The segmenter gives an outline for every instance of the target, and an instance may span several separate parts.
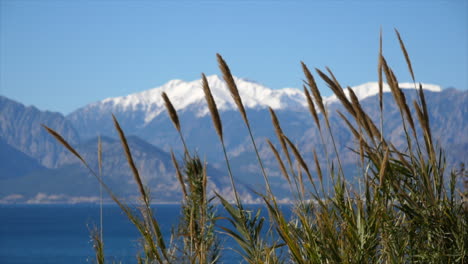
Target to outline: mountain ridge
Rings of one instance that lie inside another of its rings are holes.
[[[177,202],[180,193],[168,152],[173,148],[178,158],[182,157],[183,149],[179,136],[167,114],[160,95],[163,89],[159,87],[120,98],[121,107],[113,104],[114,97],[84,106],[66,117],[58,113],[40,111],[32,106],[28,107],[16,102],[12,103],[5,97],[0,97],[0,140],[44,164],[44,155],[49,165],[26,174],[20,179],[11,178],[0,180],[0,203],[24,202],[28,203],[96,201],[95,191],[98,184],[81,165],[77,159],[45,132],[41,126],[42,122],[65,136],[80,153],[95,166],[98,134],[102,137],[104,156],[107,163],[105,172],[113,187],[127,196],[133,196],[136,189],[132,187],[132,180],[110,113],[115,114],[130,143],[130,147],[143,177],[160,197],[159,202]],[[264,86],[247,80],[235,78],[246,109],[259,150],[271,180],[272,187],[280,197],[288,197],[288,190],[265,139],[270,139],[274,144],[278,144],[268,112],[268,106],[273,105],[285,133],[297,146],[308,163],[312,161],[311,150],[323,147],[316,127],[304,102],[303,92],[293,88],[284,89],[276,93]],[[178,93],[168,93],[178,113],[183,134],[190,150],[206,160],[213,176],[210,188],[220,193],[229,194],[230,189],[220,145],[209,114],[199,80],[188,82],[172,79],[165,89],[183,87]],[[264,185],[246,129],[228,90],[220,76],[209,76],[216,101],[220,109],[228,155],[232,163],[234,176],[244,195],[253,201],[247,190],[251,188],[260,192]],[[441,89],[440,86],[424,84],[434,138],[446,149],[450,166],[459,161],[465,162],[468,149],[468,140],[463,131],[467,131],[468,109],[467,100],[468,92],[454,89]],[[323,97],[330,115],[330,121],[346,171],[354,172],[355,160],[349,148],[353,147],[352,137],[344,128],[343,122],[335,112],[343,109],[334,96]],[[385,84],[384,89],[384,122],[385,136],[397,145],[402,139],[401,117]],[[375,122],[379,121],[378,94],[378,84],[370,82],[352,88],[360,99],[361,104]],[[414,83],[401,83],[409,105],[415,98]],[[83,190],[60,187],[78,180]],[[158,114],[151,117],[146,110],[157,110]],[[137,100],[143,98],[147,104],[131,100],[133,95]],[[31,145],[35,145],[33,155],[29,154]],[[264,99],[272,94],[276,95],[270,100]],[[188,101],[183,101],[186,94],[190,94]],[[55,181],[54,185],[48,186],[47,181]],[[130,188],[126,190],[120,188],[129,184]],[[32,161],[30,168],[35,168]],[[34,185],[38,192],[34,193]],[[323,120],[323,114],[318,117]]]
[[[171,100],[176,110],[182,111],[191,106],[198,105],[197,114],[198,117],[208,115],[209,111],[206,105],[202,88],[201,80],[185,81],[176,79],[169,81],[161,86],[147,90],[123,96],[107,98],[100,101],[89,104],[70,113],[67,117],[72,120],[78,118],[75,116],[91,109],[123,111],[137,111],[144,114],[144,124],[148,123],[160,114],[165,111],[164,102],[161,97],[161,92],[166,92]],[[281,110],[285,109],[294,110],[302,109],[307,107],[307,103],[302,90],[294,88],[271,89],[256,82],[240,78],[234,77],[245,108],[258,109],[264,109],[270,107],[275,110]],[[237,109],[224,81],[217,75],[209,75],[207,79],[219,111],[223,111]],[[360,100],[378,94],[378,82],[368,82],[357,86],[351,87]],[[422,84],[423,89],[431,91],[441,91],[442,87],[432,84]],[[325,104],[335,103],[339,101],[333,94],[332,96],[323,98]],[[401,89],[414,89],[414,83],[400,83]],[[383,88],[383,92],[390,92],[389,86],[384,83]],[[344,94],[348,94],[347,88]]]

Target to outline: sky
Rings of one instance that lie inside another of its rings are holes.
[[[172,79],[193,80],[200,79],[200,74],[220,74],[216,60],[216,53],[220,53],[228,63],[234,76],[253,80],[273,89],[289,87],[301,88],[304,79],[299,61],[303,61],[312,69],[330,67],[344,87],[377,80],[377,60],[379,45],[379,32],[382,27],[384,55],[401,82],[412,81],[393,28],[399,29],[412,61],[416,81],[467,90],[468,86],[468,0],[441,1],[363,1],[246,1],[187,1],[99,0],[95,1],[29,0],[0,0],[0,94],[27,105],[33,105],[42,110],[56,111],[67,114],[87,104],[110,97],[122,96],[160,86]],[[331,93],[321,81],[319,86],[325,96]]]

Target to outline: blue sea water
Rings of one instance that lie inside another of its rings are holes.
[[[47,263],[53,264],[66,263],[71,264],[94,263],[94,254],[89,230],[94,226],[99,224],[99,207],[94,205],[0,205],[0,264],[38,264]],[[105,252],[108,263],[136,263],[136,256],[139,252],[138,233],[135,228],[117,206],[111,205],[105,205],[103,211],[103,217]],[[171,228],[176,226],[179,218],[180,205],[155,205],[155,213],[163,231],[163,236],[170,238]],[[241,260],[240,256],[229,248],[236,248],[231,239],[224,238],[224,246],[223,263],[239,263]]]

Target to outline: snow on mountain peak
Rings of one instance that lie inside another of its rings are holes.
[[[203,116],[209,113],[204,97],[201,80],[196,80],[188,82],[181,80],[172,80],[161,86],[141,92],[121,97],[109,98],[97,103],[93,104],[94,106],[113,109],[119,111],[139,111],[144,113],[146,123],[151,121],[165,110],[164,102],[161,96],[162,92],[166,92],[176,110],[181,111],[186,109],[190,106],[191,110],[195,110],[197,116]],[[258,83],[250,81],[245,79],[234,77],[237,86],[245,108],[265,108],[270,107],[276,110],[281,109],[296,109],[306,107],[306,101],[302,91],[294,88],[272,89],[266,87]],[[221,111],[236,109],[236,106],[226,85],[223,79],[217,75],[210,75],[207,79],[218,108]],[[378,82],[369,82],[352,88],[360,100],[378,94]],[[436,85],[427,84],[423,84],[423,88],[432,91],[441,91],[441,87]],[[329,104],[339,101],[334,94],[332,96],[324,98],[325,103]],[[414,83],[400,83],[400,88],[414,89]],[[384,83],[383,92],[390,92],[389,86]],[[348,94],[347,88],[344,93]]]
[[[172,80],[161,86],[139,93],[131,94],[126,96],[113,98],[108,98],[95,104],[102,104],[109,107],[115,107],[121,110],[142,111],[146,113],[145,122],[149,122],[165,110],[164,102],[161,96],[162,92],[166,92],[176,110],[181,111],[192,105],[202,105],[198,109],[197,116],[203,116],[209,113],[205,101],[201,80],[187,82],[180,80]],[[264,108],[271,107],[274,109],[281,109],[289,107],[303,107],[306,103],[302,92],[296,89],[288,88],[274,90],[257,83],[251,82],[240,78],[234,77],[236,83],[244,105],[247,108]],[[206,76],[219,111],[235,109],[236,106],[223,79],[216,75]]]

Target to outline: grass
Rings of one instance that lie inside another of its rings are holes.
[[[269,217],[262,217],[259,212],[247,211],[239,196],[224,143],[222,121],[205,75],[202,75],[202,85],[216,132],[223,150],[234,195],[234,203],[228,203],[229,198],[219,194],[208,198],[206,167],[199,157],[190,153],[186,146],[176,111],[166,93],[162,94],[170,117],[184,145],[184,157],[182,167],[172,152],[172,158],[183,195],[180,223],[169,242],[162,236],[156,216],[150,206],[150,191],[141,181],[124,133],[114,116],[114,123],[140,194],[140,208],[131,208],[116,197],[105,183],[100,173],[95,173],[77,151],[52,129],[45,128],[87,167],[140,232],[142,253],[137,259],[138,263],[218,263],[224,252],[220,243],[223,236],[231,237],[239,246],[238,254],[248,263],[466,263],[468,251],[468,213],[463,195],[456,187],[457,178],[468,176],[464,169],[447,171],[442,148],[436,147],[432,138],[428,108],[422,87],[416,83],[411,61],[400,34],[395,31],[418,95],[416,101],[408,103],[393,71],[383,55],[381,44],[378,58],[380,125],[376,125],[366,112],[351,89],[347,98],[341,85],[330,69],[316,70],[318,75],[336,95],[346,111],[338,113],[344,120],[356,143],[355,151],[361,167],[362,190],[357,191],[346,181],[330,123],[328,110],[322,99],[313,74],[304,62],[302,66],[305,76],[304,92],[311,116],[320,133],[323,149],[313,150],[314,163],[308,164],[299,149],[283,131],[274,110],[269,108],[279,147],[268,141],[282,174],[288,183],[294,198],[292,216],[286,217],[270,187],[270,182],[261,160],[245,108],[230,69],[224,59],[217,53],[220,70],[249,133],[259,163],[259,172],[265,179],[266,193],[256,193],[263,201]],[[406,141],[403,147],[398,148],[384,137],[382,90],[384,77],[399,108]],[[96,263],[105,263],[103,238],[97,230],[92,235],[96,251]],[[227,224],[221,224],[213,203],[220,203],[227,216]],[[317,156],[323,153],[327,158],[326,164],[319,164]],[[414,108],[415,117],[409,108],[411,104]],[[218,232],[216,226],[223,232]]]

